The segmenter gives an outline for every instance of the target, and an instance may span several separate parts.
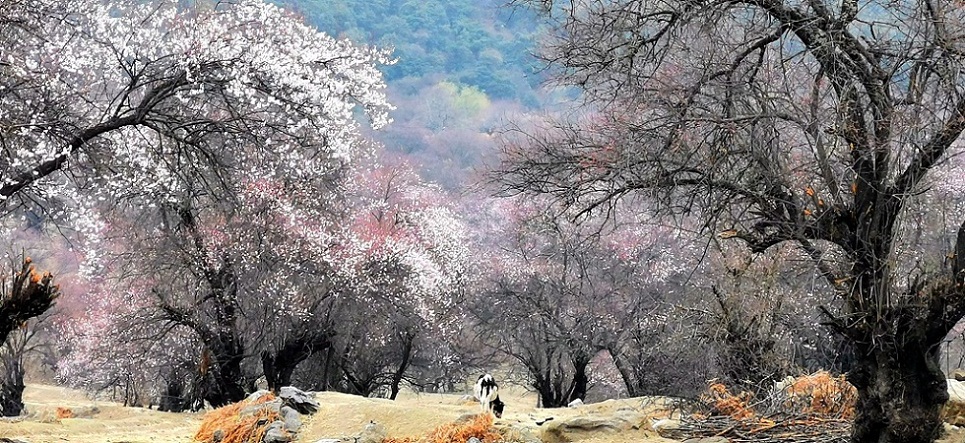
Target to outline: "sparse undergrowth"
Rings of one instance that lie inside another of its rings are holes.
[[[727,386],[717,382],[711,383],[706,393],[700,397],[707,412],[695,414],[682,420],[680,429],[682,436],[688,438],[716,436],[745,439],[752,438],[756,441],[813,442],[846,442],[849,438],[851,424],[854,418],[857,392],[842,376],[835,377],[824,371],[820,371],[814,374],[801,376],[786,381],[765,399],[757,399],[749,392],[732,393]]]
[[[726,386],[718,382],[711,383],[706,393],[701,396],[701,400],[706,404],[710,415],[728,416],[737,420],[750,419],[760,416],[803,416],[828,419],[841,419],[850,420],[854,418],[857,399],[857,390],[842,376],[833,376],[824,370],[812,374],[788,379],[765,399],[757,399],[749,392],[732,393]]]
[[[496,443],[502,441],[502,436],[493,426],[493,417],[488,414],[478,414],[471,420],[465,422],[445,424],[434,429],[423,437],[385,438],[382,443],[441,443],[464,442],[475,436],[484,443]]]

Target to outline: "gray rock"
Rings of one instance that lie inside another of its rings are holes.
[[[282,402],[279,398],[271,401],[264,403],[249,405],[243,408],[240,412],[240,416],[245,417],[257,414],[263,410],[268,410],[272,412],[279,413],[282,406]]]
[[[545,442],[568,442],[585,440],[602,434],[622,432],[641,428],[646,416],[641,413],[626,411],[618,412],[614,414],[603,416],[582,416],[567,418],[559,418],[543,424],[540,428],[540,439]]]
[[[282,406],[280,409],[280,414],[284,421],[286,429],[290,432],[297,433],[302,424],[298,412],[294,409],[288,406]]]
[[[385,427],[381,424],[372,421],[364,427],[360,436],[357,440],[357,443],[381,443],[387,435]]]
[[[534,429],[528,427],[520,423],[502,422],[495,425],[496,430],[502,435],[503,435],[504,441],[519,443],[544,443],[534,432]]]
[[[259,390],[249,395],[246,399],[246,401],[250,402],[254,402],[260,399],[266,395],[272,394],[271,393],[271,392],[267,390]]]
[[[287,386],[279,389],[278,397],[283,400],[284,404],[293,408],[300,413],[308,415],[313,414],[318,411],[319,405],[312,395],[291,386]]]
[[[468,439],[466,443],[482,443],[482,442],[479,438],[475,437],[472,437]]]
[[[293,441],[293,434],[285,430],[285,424],[281,421],[275,421],[268,425],[265,435],[262,440],[263,443],[285,443]]]
[[[218,429],[214,431],[212,435],[214,443],[218,443],[222,441],[224,438],[225,433],[222,429]]]
[[[673,419],[661,419],[652,421],[651,428],[658,433],[661,437],[673,439],[677,439],[682,435],[681,430],[681,424],[679,420]]]
[[[569,403],[568,406],[569,407],[573,408],[578,407],[583,405],[585,403],[582,401],[583,400],[578,398]]]
[[[325,438],[323,439],[319,439],[312,443],[341,443],[345,440],[343,439],[329,438]]]

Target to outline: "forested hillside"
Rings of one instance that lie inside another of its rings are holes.
[[[532,110],[540,106],[540,87],[543,81],[540,63],[533,55],[537,36],[543,31],[531,9],[507,6],[504,0],[467,1],[355,0],[279,0],[280,4],[303,16],[320,30],[334,36],[393,50],[396,63],[383,68],[391,101],[397,108],[392,114],[394,124],[372,135],[388,149],[417,164],[425,177],[453,190],[462,186],[485,155],[494,149],[490,133],[501,128],[506,114],[518,109]]]
[[[332,35],[387,48],[394,48],[398,63],[386,69],[386,79],[405,93],[416,93],[419,86],[441,79],[477,87],[492,99],[512,99],[534,104],[533,88],[540,82],[534,74],[537,64],[532,56],[534,40],[540,29],[531,10],[505,6],[505,0],[470,1],[355,0],[280,0],[283,4],[303,14],[311,24]]]

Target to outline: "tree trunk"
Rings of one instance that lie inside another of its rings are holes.
[[[548,380],[537,379],[534,385],[538,393],[538,407],[543,408],[550,408],[559,407],[560,405]]]
[[[262,361],[264,373],[270,390],[277,392],[281,386],[290,386],[293,374],[297,366],[309,358],[315,353],[331,347],[332,332],[305,333],[289,337],[278,351],[273,355],[266,351],[262,352]]]
[[[588,377],[586,369],[589,362],[578,361],[580,362],[574,362],[575,370],[572,388],[566,402],[568,404],[576,399],[585,400],[588,388]]]
[[[5,374],[1,374],[3,377],[0,386],[0,416],[11,417],[19,416],[24,411],[23,396],[23,392],[25,388],[23,378],[24,372],[22,363],[18,357],[15,356],[6,360]]]
[[[277,392],[278,387],[277,376],[277,370],[275,364],[275,359],[269,351],[265,350],[261,354],[262,368],[269,391]]]
[[[629,397],[637,397],[643,395],[643,390],[634,370],[632,368],[626,357],[621,352],[617,351],[615,345],[607,348],[608,349],[615,366],[620,374]]]
[[[397,369],[393,374],[390,387],[390,399],[395,400],[396,399],[400,389],[400,384],[410,362],[412,354],[414,335],[406,333],[403,337],[402,359]]]
[[[879,335],[874,349],[861,349],[856,357],[855,367],[849,374],[849,380],[858,389],[858,401],[852,439],[856,443],[930,443],[938,437],[942,428],[940,413],[942,406],[948,399],[946,380],[939,366],[939,346],[926,344],[918,340],[907,340],[907,335],[920,335],[913,332],[896,340],[895,336]],[[897,344],[897,340],[904,340],[905,345]]]
[[[243,373],[241,368],[242,354],[235,352],[227,352],[223,351],[214,353],[213,357],[215,365],[214,371],[212,371],[213,381],[203,398],[215,407],[219,407],[240,401],[247,395],[243,385]]]

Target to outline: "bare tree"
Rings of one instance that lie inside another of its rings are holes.
[[[956,149],[956,142],[965,127],[965,72],[962,65],[965,8],[955,2],[874,0],[869,2],[812,0],[795,2],[776,0],[621,0],[610,2],[579,1],[541,2],[556,30],[544,53],[556,70],[561,83],[581,86],[592,109],[583,120],[526,132],[509,145],[500,173],[506,192],[548,193],[584,214],[602,210],[627,197],[652,197],[663,214],[693,214],[722,237],[742,240],[757,253],[789,241],[807,253],[840,302],[840,309],[826,308],[827,322],[853,348],[855,365],[848,378],[859,390],[858,412],[852,435],[854,442],[929,442],[940,433],[939,409],[947,399],[945,380],[938,366],[939,343],[965,313],[961,271],[965,270],[965,224],[960,229],[953,256],[941,271],[905,273],[907,252],[916,246],[904,232],[912,203],[928,192],[927,179]]]
[[[38,274],[29,257],[23,257],[20,269],[12,269],[10,278],[0,279],[0,370],[0,416],[19,416],[23,409],[24,371],[24,353],[26,348],[28,335],[25,329],[28,320],[39,316],[48,310],[60,294],[59,287],[53,283],[53,277],[50,273]]]

